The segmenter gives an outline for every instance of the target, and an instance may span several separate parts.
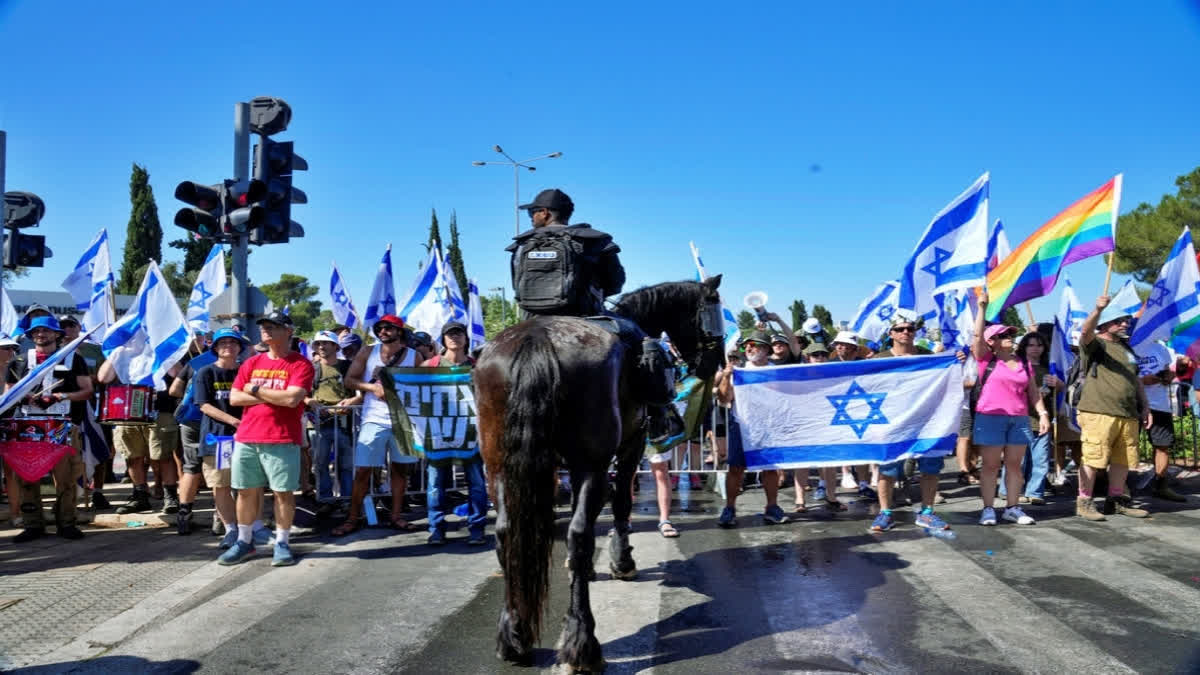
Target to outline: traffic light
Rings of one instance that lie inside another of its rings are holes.
[[[222,231],[225,237],[232,238],[250,231],[252,232],[263,223],[266,217],[266,210],[261,203],[266,194],[267,185],[257,180],[244,180],[240,181],[226,180],[222,194],[222,200],[224,207],[224,217],[222,221]]]
[[[185,180],[178,185],[175,192],[175,198],[193,206],[179,210],[175,215],[174,224],[203,238],[216,238],[222,235],[221,221],[224,202],[222,195],[225,185],[204,185]]]
[[[23,234],[20,230],[27,227],[37,227],[45,213],[45,206],[40,197],[30,192],[4,192],[3,219],[4,232],[3,251],[3,266],[10,269],[18,267],[42,267],[46,258],[52,257],[52,251],[45,246],[45,236]]]
[[[233,181],[228,179],[217,185],[203,185],[192,182],[181,182],[175,192],[176,198],[193,206],[179,210],[175,217],[175,224],[202,237],[223,241],[230,240],[262,224],[266,211],[259,202],[265,197],[266,185],[256,180]]]
[[[303,228],[291,220],[291,204],[307,204],[307,197],[304,192],[292,185],[293,172],[308,170],[307,162],[294,152],[293,142],[276,142],[263,135],[255,148],[253,173],[255,180],[263,184],[263,199],[258,205],[264,209],[262,224],[251,231],[250,243],[260,245],[264,244],[287,243],[292,236],[303,236]]]

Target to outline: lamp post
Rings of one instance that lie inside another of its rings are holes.
[[[502,287],[493,287],[488,290],[492,292],[498,292],[501,294],[502,304],[501,320],[503,325],[506,321],[506,310],[507,306],[506,297],[506,288]]]
[[[512,167],[514,175],[514,200],[515,222],[515,234],[520,235],[519,190],[519,170],[523,168],[529,171],[535,171],[536,167],[530,166],[531,163],[542,159],[557,158],[561,157],[563,153],[558,151],[519,161],[515,160],[504,151],[499,145],[495,145],[492,150],[502,155],[509,161],[473,161],[471,165],[476,166],[499,165]]]

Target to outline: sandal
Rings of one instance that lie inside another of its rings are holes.
[[[826,509],[836,512],[842,512],[847,510],[849,508],[844,503],[837,499],[831,500],[826,499],[824,502]]]
[[[365,523],[361,518],[356,520],[347,520],[341,524],[333,528],[330,533],[332,536],[339,537],[346,536],[362,529]]]
[[[665,538],[675,538],[679,537],[679,532],[674,527],[670,521],[661,521],[658,526],[661,535]]]
[[[803,503],[796,503],[793,512],[798,514],[807,512],[807,506]]]
[[[391,517],[390,524],[392,529],[403,532],[410,532],[417,531],[421,528],[410,523],[398,515]]]

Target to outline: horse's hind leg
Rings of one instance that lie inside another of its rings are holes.
[[[567,534],[568,563],[570,570],[570,604],[558,645],[558,661],[569,666],[576,672],[601,672],[606,666],[600,646],[594,634],[595,622],[591,609],[588,585],[592,569],[595,546],[595,522],[604,503],[607,484],[606,471],[572,471],[572,479],[578,498],[578,505],[573,514]]]
[[[506,598],[499,617],[497,639],[497,657],[504,661],[526,666],[532,665],[533,661],[532,636],[528,627],[521,624],[517,618],[508,611],[508,598]],[[508,574],[519,574],[520,570],[510,570],[506,568],[505,554],[508,536],[508,518],[505,506],[503,478],[497,477],[495,481],[495,501],[497,512],[495,528],[497,557],[501,568],[506,577],[506,596],[509,583]]]
[[[615,482],[616,488],[612,498],[612,510],[614,522],[614,529],[609,539],[610,569],[614,577],[623,580],[635,579],[637,572],[636,564],[631,555],[632,547],[629,543],[630,519],[632,508],[632,482],[640,455],[637,451],[640,450],[640,443],[638,449],[622,448],[618,455],[617,467]]]

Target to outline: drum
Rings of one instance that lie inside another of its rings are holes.
[[[105,388],[100,420],[103,424],[155,424],[157,415],[154,405],[155,390],[150,386],[136,385],[112,384]]]
[[[37,417],[20,417],[4,420],[0,427],[0,441],[9,442],[21,442],[44,443],[63,445],[69,444],[69,433],[71,425],[68,419],[60,417],[47,416]]]
[[[73,426],[67,418],[53,416],[11,418],[0,422],[0,454],[11,469],[25,481],[35,482],[47,475],[64,456],[76,452],[72,445]]]

